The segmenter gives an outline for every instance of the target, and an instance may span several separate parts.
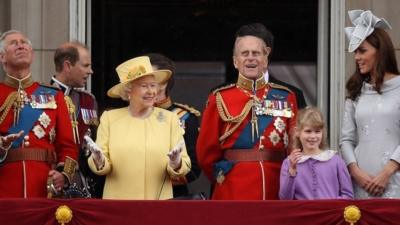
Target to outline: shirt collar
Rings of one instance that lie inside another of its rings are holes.
[[[54,85],[58,87],[63,91],[65,96],[68,96],[71,92],[73,88],[68,86],[68,85],[65,84],[60,81],[53,76],[51,79],[52,86],[53,85]]]

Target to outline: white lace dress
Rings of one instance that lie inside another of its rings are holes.
[[[341,151],[346,164],[356,162],[358,166],[369,174],[375,176],[381,171],[386,163],[391,159],[400,162],[400,75],[385,82],[382,87],[382,94],[378,94],[369,83],[364,83],[360,97],[354,101],[347,99],[345,103],[345,110],[343,124],[340,141]],[[400,198],[400,172],[396,172],[391,178],[382,198]],[[353,181],[354,185],[354,197],[357,199],[373,198]]]

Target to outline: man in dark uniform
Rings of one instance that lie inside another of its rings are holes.
[[[67,108],[63,93],[59,90],[33,81],[31,73],[31,67],[34,53],[31,43],[23,33],[11,29],[0,36],[0,60],[6,73],[6,77],[0,85],[0,135],[5,136],[1,138],[0,153],[0,198],[18,198],[49,197],[60,192],[64,186],[71,181],[75,167],[74,163],[77,156],[77,149],[73,139],[72,130]]]
[[[175,66],[172,60],[161,54],[156,53],[152,53],[147,55],[150,59],[151,63],[155,70],[167,69],[173,72],[169,80],[165,83],[161,84],[157,95],[157,101],[156,106],[176,113],[180,119],[181,125],[185,130],[184,138],[188,154],[190,158],[192,167],[190,171],[183,180],[177,180],[173,181],[173,194],[175,198],[189,198],[189,193],[187,184],[195,180],[199,177],[201,171],[197,163],[196,152],[196,143],[198,135],[199,122],[200,112],[195,109],[184,104],[173,102],[170,96],[170,91],[172,90],[174,83]],[[202,196],[193,196],[195,198]]]
[[[101,198],[104,182],[104,178],[96,175],[92,173],[88,166],[87,160],[89,153],[85,148],[83,136],[89,132],[95,134],[99,122],[97,112],[98,107],[95,97],[84,89],[88,78],[93,74],[90,53],[87,47],[78,42],[67,42],[58,47],[54,56],[56,75],[51,78],[51,85],[58,87],[63,91],[67,101],[75,142],[79,150],[79,170],[76,171],[73,183],[65,191],[66,197],[86,197]]]
[[[239,35],[243,27],[238,30],[234,47],[233,63],[238,72],[238,79],[236,84],[232,84],[215,90],[210,94],[203,114],[199,136],[197,142],[197,155],[199,164],[203,171],[214,185],[212,199],[223,200],[255,200],[278,199],[280,170],[282,162],[287,155],[290,137],[294,130],[297,112],[296,95],[286,87],[272,83],[267,83],[263,75],[268,65],[268,56],[272,49],[264,43],[263,39],[255,35]]]

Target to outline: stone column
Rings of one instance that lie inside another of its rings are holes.
[[[54,73],[53,55],[56,48],[62,43],[69,40],[69,0],[12,0],[0,0],[0,28],[2,32],[11,29],[18,30],[26,34],[31,41],[35,51],[34,62],[32,66],[32,75],[34,79],[41,82],[48,83],[50,78]]]

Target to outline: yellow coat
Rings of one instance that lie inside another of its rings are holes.
[[[179,171],[174,171],[168,164],[168,158],[167,153],[183,139],[184,130],[180,127],[178,118],[176,114],[166,110],[155,107],[151,115],[144,119],[135,118],[130,115],[127,107],[104,112],[101,117],[97,135],[96,143],[103,151],[106,158],[104,167],[98,171],[91,156],[88,161],[90,167],[93,172],[99,175],[107,175],[103,195],[103,199],[135,199],[148,200],[167,199],[173,197],[171,179],[184,176],[190,171],[191,164],[185,146],[181,154],[182,158],[182,165]]]

